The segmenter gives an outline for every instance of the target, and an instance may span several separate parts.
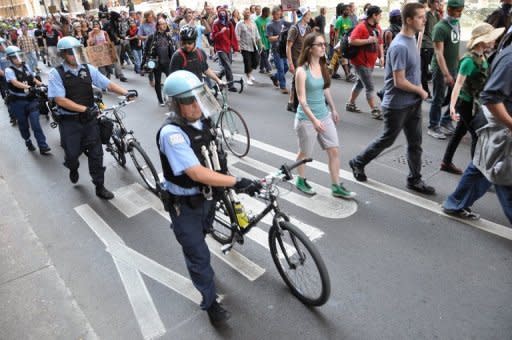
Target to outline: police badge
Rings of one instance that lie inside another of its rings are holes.
[[[81,70],[79,73],[79,77],[82,79],[85,79],[87,75],[87,72],[85,70]]]

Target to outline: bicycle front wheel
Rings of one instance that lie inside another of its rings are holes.
[[[223,192],[222,196],[216,203],[214,220],[212,226],[211,235],[215,240],[221,244],[227,244],[232,242],[234,235],[234,227],[237,222],[235,212],[230,200],[228,198],[227,194]]]
[[[280,275],[295,296],[302,302],[307,305],[314,306],[320,306],[326,303],[330,295],[330,281],[327,269],[317,249],[308,237],[294,225],[288,222],[284,221],[280,223],[281,231],[276,226],[272,226],[269,232],[269,244],[272,257]]]
[[[140,175],[147,186],[153,193],[157,194],[160,188],[159,182],[159,178],[158,174],[153,165],[150,159],[146,153],[137,141],[131,140],[128,145],[128,151],[137,170]]]
[[[223,139],[228,149],[237,157],[244,157],[249,152],[250,144],[250,137],[247,125],[241,114],[229,107],[221,116],[220,125]]]

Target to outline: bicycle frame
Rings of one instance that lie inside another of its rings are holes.
[[[118,125],[120,133],[119,134],[120,141],[122,144],[123,149],[122,151],[126,153],[127,152],[126,147],[126,146],[130,140],[135,139],[133,135],[133,130],[129,130],[127,129],[118,113],[119,108],[126,105],[126,103],[123,103],[123,105],[117,105],[111,108],[104,109],[102,113],[107,114],[111,111],[115,118],[116,119],[112,119],[115,125]],[[126,137],[129,136],[128,138]]]

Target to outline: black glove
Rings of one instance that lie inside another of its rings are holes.
[[[101,113],[99,109],[96,105],[92,105],[94,106],[87,107],[86,111],[85,111],[81,114],[80,119],[85,122],[87,122],[95,118]]]
[[[137,90],[128,90],[128,92],[125,96],[129,102],[130,101],[134,99],[134,98],[138,97],[138,94]]]
[[[237,178],[237,180],[233,188],[234,188],[237,193],[244,193],[253,196],[261,190],[262,186],[260,182],[258,181],[246,178]]]

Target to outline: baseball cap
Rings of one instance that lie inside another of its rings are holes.
[[[465,5],[465,4],[464,0],[448,0],[447,5],[447,7],[456,8],[464,7]]]
[[[296,12],[299,17],[303,17],[307,12],[310,12],[310,8],[305,6],[302,6],[298,8],[297,12]]]

